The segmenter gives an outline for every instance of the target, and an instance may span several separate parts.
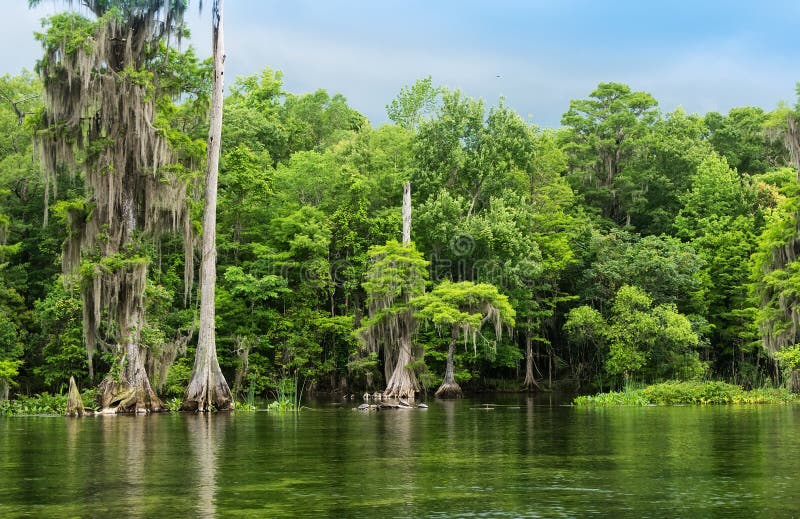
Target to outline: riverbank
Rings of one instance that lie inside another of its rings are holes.
[[[589,395],[578,396],[573,401],[574,406],[583,407],[649,406],[654,405],[674,405],[741,404],[785,404],[798,401],[798,395],[784,388],[761,388],[746,390],[737,385],[716,381],[695,382],[691,381],[669,381],[640,388]]]
[[[569,393],[539,393],[537,397],[546,397],[550,405],[571,403],[577,407],[613,407],[628,406],[736,404],[786,404],[800,401],[800,395],[795,394],[784,388],[761,388],[746,390],[737,385],[716,381],[697,382],[669,381],[640,388],[629,388],[625,390],[579,396],[572,399]],[[63,415],[66,409],[67,395],[52,395],[45,393],[32,396],[18,396],[16,399],[0,402],[0,416],[31,415]],[[236,410],[253,411],[260,409],[281,411],[281,401],[277,400],[257,405],[253,403],[237,402]],[[87,390],[82,393],[84,405],[95,402],[95,390]],[[180,402],[178,398],[166,402],[168,410],[177,410]],[[482,395],[511,396],[512,392],[498,391],[478,393]],[[339,401],[334,395],[321,400],[325,405]],[[362,402],[359,398],[353,405]],[[423,398],[419,401],[428,401]]]
[[[0,416],[51,415],[62,415],[66,412],[68,395],[66,393],[62,394],[52,395],[48,393],[43,393],[31,396],[19,395],[16,398],[4,401],[0,401]],[[90,407],[96,400],[96,389],[90,389],[82,392],[82,400],[85,406]]]

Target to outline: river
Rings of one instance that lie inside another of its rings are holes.
[[[352,410],[358,402],[341,405],[319,402],[297,414],[246,412],[210,415],[105,416],[80,419],[57,417],[0,417],[0,517],[276,517],[280,516],[393,517],[582,517],[590,515],[643,517],[800,516],[800,406],[706,406],[588,409],[563,406],[546,398],[512,396],[429,402],[430,408],[365,413]]]

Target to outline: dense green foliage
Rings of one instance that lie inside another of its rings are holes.
[[[479,346],[455,351],[455,378],[466,389],[521,385],[526,355],[539,382],[576,388],[614,388],[627,383],[720,378],[748,388],[780,383],[798,367],[800,284],[800,196],[797,186],[796,111],[739,107],[726,114],[661,113],[653,96],[617,83],[604,83],[567,107],[559,130],[538,129],[500,101],[495,107],[424,79],[404,89],[386,106],[392,123],[375,128],[342,97],[321,90],[300,96],[284,91],[281,72],[266,68],[261,74],[236,79],[225,102],[218,216],[217,346],[221,365],[238,399],[270,395],[289,379],[310,390],[352,392],[385,388],[393,330],[401,313],[413,327],[413,370],[424,388],[441,383],[451,334]],[[60,279],[65,225],[93,218],[92,196],[83,187],[84,164],[109,143],[76,147],[75,171],[61,164],[46,181],[32,145],[38,125],[42,115],[41,85],[28,73],[0,78],[0,396],[63,392],[71,375],[84,387],[91,387],[81,297]],[[141,331],[152,386],[165,397],[179,396],[192,368],[197,286],[184,272],[186,250],[177,233],[137,240],[137,249],[90,264],[111,273],[130,268],[129,261],[147,261],[146,324]],[[152,73],[128,80],[152,86],[157,97],[155,124],[167,138],[174,158],[168,175],[185,183],[191,229],[200,233],[200,199],[210,69],[192,53],[162,47],[150,51]],[[81,16],[53,17],[41,42],[86,42]],[[402,185],[411,180],[413,197],[412,246],[400,247]],[[467,288],[488,297],[496,307],[487,314],[454,299],[454,291]],[[481,326],[496,311],[516,329],[512,335]],[[93,358],[97,374],[108,373],[110,359],[98,352]],[[690,386],[695,400],[712,399],[707,386]],[[652,389],[641,398],[661,403]],[[200,257],[189,242],[189,259]]]
[[[0,401],[0,416],[43,415],[64,415],[67,408],[67,402],[68,398],[66,393],[52,395],[47,392],[31,396],[21,395],[12,400]],[[85,390],[81,395],[82,400],[86,406],[90,406],[94,404],[97,395],[95,389]]]
[[[576,397],[574,401],[575,406],[584,407],[645,406],[654,405],[717,404],[783,404],[797,401],[798,395],[782,388],[758,388],[744,391],[740,386],[727,383],[710,381],[706,382],[678,381],[674,380],[648,386],[641,389],[629,389]]]

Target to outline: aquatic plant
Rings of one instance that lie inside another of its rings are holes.
[[[181,406],[182,401],[181,398],[174,397],[164,402],[165,407],[170,411],[179,411]]]
[[[301,406],[302,394],[304,390],[305,384],[300,385],[300,380],[296,377],[292,378],[284,377],[279,380],[275,390],[275,400],[267,405],[267,410],[281,412],[297,412],[301,410]]]

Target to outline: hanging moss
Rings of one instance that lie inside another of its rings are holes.
[[[796,184],[788,188],[787,196],[772,216],[760,238],[758,252],[753,255],[753,267],[754,291],[759,303],[759,311],[757,318],[762,344],[771,356],[797,343],[800,338],[800,264],[797,260],[800,255],[800,185]],[[784,141],[800,178],[800,132],[797,115],[791,112],[787,114]]]
[[[173,159],[163,133],[154,126],[157,80],[147,65],[155,58],[161,41],[172,35],[182,35],[183,1],[113,2],[81,1],[97,17],[92,20],[71,12],[54,16],[45,21],[46,32],[37,35],[45,54],[36,67],[43,82],[45,107],[36,140],[49,194],[57,192],[56,173],[63,166],[77,174],[83,174],[89,198],[82,207],[77,204],[67,210],[69,233],[64,245],[63,266],[67,279],[78,274],[84,307],[84,333],[91,370],[91,359],[97,346],[114,352],[119,378],[109,377],[101,384],[103,406],[118,406],[119,411],[160,410],[164,407],[152,390],[145,369],[148,353],[141,343],[141,331],[145,325],[144,296],[149,258],[141,252],[143,243],[166,232],[183,233],[187,246],[186,278],[191,286],[191,246],[193,238],[186,201],[186,183],[168,167]]]
[[[387,384],[385,394],[390,397],[413,398],[419,387],[415,372],[406,367],[422,356],[422,352],[411,343],[419,324],[414,317],[414,308],[408,303],[412,298],[420,295],[424,292],[428,263],[416,249],[413,243],[404,246],[393,240],[382,246],[372,247],[369,252],[371,263],[363,286],[367,294],[368,316],[358,334],[368,352],[383,352],[384,366]]]
[[[448,398],[461,396],[461,389],[454,379],[454,348],[458,339],[463,338],[465,346],[471,342],[473,351],[477,351],[477,340],[481,329],[487,322],[493,325],[496,339],[501,338],[503,325],[511,329],[514,325],[515,311],[509,302],[508,297],[500,293],[494,285],[483,283],[476,284],[467,281],[455,283],[445,280],[428,293],[411,300],[409,304],[416,309],[415,317],[431,322],[441,335],[449,334],[450,338],[444,379],[436,393],[437,397]],[[491,342],[492,348],[496,347],[496,343]]]

